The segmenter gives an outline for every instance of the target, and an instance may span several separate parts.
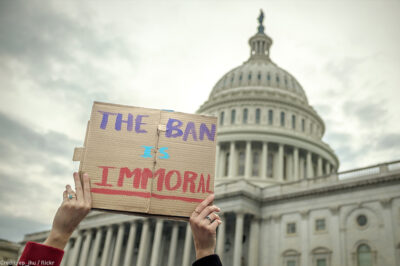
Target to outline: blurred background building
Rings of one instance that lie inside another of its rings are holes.
[[[305,92],[299,82],[294,77],[271,60],[270,52],[273,41],[265,32],[262,12],[256,34],[249,39],[250,55],[247,61],[227,73],[216,83],[207,101],[199,108],[198,113],[216,115],[219,119],[215,192],[217,205],[224,211],[221,216],[224,221],[218,230],[217,251],[225,265],[324,266],[340,265],[345,266],[393,266],[400,265],[400,161],[396,161],[338,173],[339,161],[333,150],[322,140],[325,130],[324,121],[309,104]],[[152,265],[190,265],[195,258],[190,228],[187,223],[157,219],[97,212],[92,212],[81,224],[66,247],[63,265],[126,265]],[[41,232],[26,235],[24,241],[43,241],[49,232]]]

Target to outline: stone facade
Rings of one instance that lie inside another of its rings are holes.
[[[324,122],[308,102],[305,92],[297,80],[286,71],[278,67],[270,58],[271,38],[264,33],[264,27],[260,24],[257,34],[250,38],[250,58],[242,65],[230,71],[219,80],[213,89],[208,100],[199,108],[198,113],[211,114],[219,117],[215,189],[216,203],[224,211],[221,215],[223,222],[218,228],[217,251],[225,265],[322,266],[395,266],[400,264],[400,161],[337,173],[339,161],[332,149],[322,139],[325,129]],[[66,247],[63,265],[99,265],[150,266],[163,265],[190,265],[195,258],[191,232],[187,223],[134,216],[105,213],[94,211],[82,222]],[[26,235],[25,240],[44,241],[47,232]]]

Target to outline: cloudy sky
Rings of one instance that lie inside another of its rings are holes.
[[[48,229],[53,215],[60,202],[65,183],[72,182],[72,172],[75,166],[71,161],[74,147],[81,146],[93,100],[148,107],[193,112],[206,100],[213,86],[222,75],[249,58],[248,38],[256,32],[259,9],[264,8],[266,33],[275,40],[271,50],[272,60],[295,76],[304,87],[310,102],[324,119],[327,129],[324,139],[339,156],[343,170],[400,159],[400,51],[400,0],[364,1],[266,1],[125,1],[51,1],[0,1],[0,238],[20,241],[25,233]]]

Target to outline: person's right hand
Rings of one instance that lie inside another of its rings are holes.
[[[79,224],[86,216],[89,212],[91,208],[91,199],[89,178],[87,174],[83,174],[83,187],[78,173],[73,173],[76,192],[73,191],[70,185],[67,185],[63,195],[63,201],[61,205],[58,209],[54,218],[52,228],[49,235],[44,244],[55,247],[63,250],[73,232]],[[72,194],[72,198],[67,197]]]
[[[196,251],[196,258],[197,260],[203,257],[214,254],[216,243],[216,229],[222,222],[219,216],[214,212],[219,212],[220,210],[217,206],[211,205],[214,199],[214,194],[210,194],[206,199],[197,206],[195,210],[192,214],[190,218],[190,223],[194,240],[195,247]]]

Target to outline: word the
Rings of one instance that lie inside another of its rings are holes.
[[[169,118],[166,126],[165,137],[170,138],[175,138],[182,137],[183,141],[188,141],[189,136],[195,141],[202,141],[207,139],[210,141],[214,141],[216,133],[216,125],[214,124],[211,125],[211,129],[204,123],[200,123],[197,128],[195,122],[187,122],[185,126],[183,122],[177,119]],[[115,117],[114,129],[117,131],[121,131],[124,123],[127,131],[133,131],[133,130],[137,133],[147,133],[148,131],[142,127],[148,124],[143,122],[143,119],[149,117],[149,115],[136,115],[136,119],[132,114],[128,113],[124,118],[124,115],[120,113],[116,113],[101,111],[97,111],[102,115],[102,119],[100,125],[100,129],[106,130],[109,123],[110,117]]]

